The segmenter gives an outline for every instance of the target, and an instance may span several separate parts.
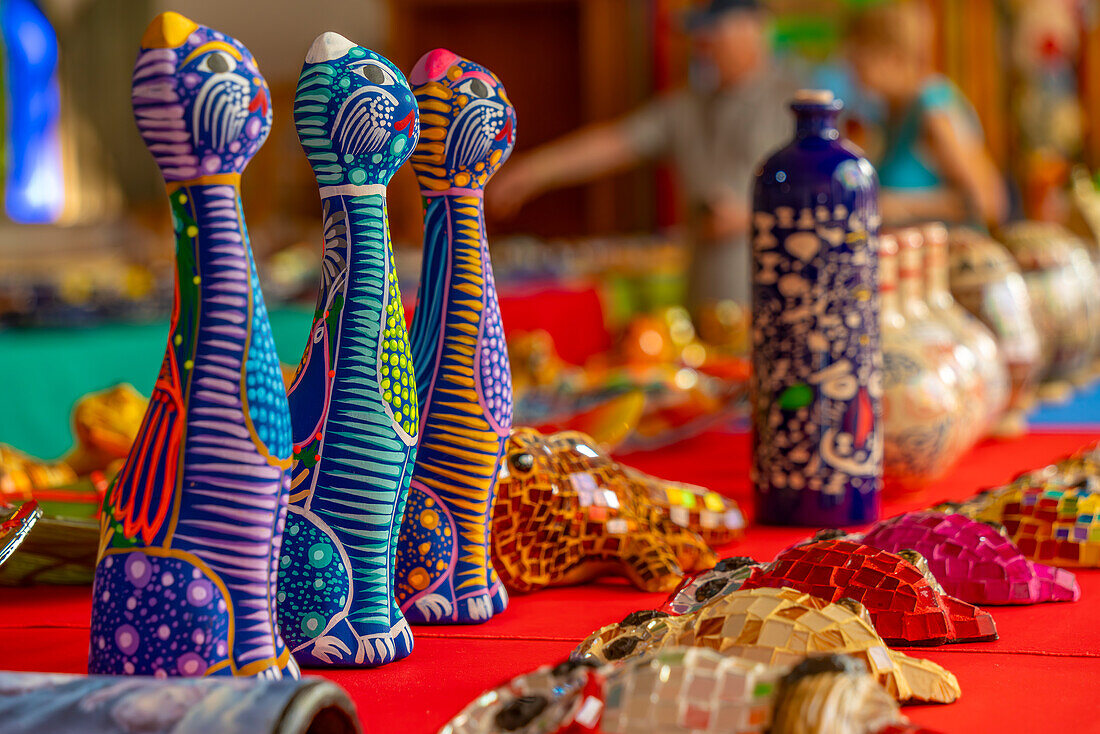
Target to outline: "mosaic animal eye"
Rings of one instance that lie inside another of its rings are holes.
[[[376,85],[392,85],[397,82],[391,71],[381,64],[377,62],[369,61],[355,70],[368,81]]]
[[[479,98],[486,98],[490,96],[490,89],[482,80],[475,78],[464,82],[457,87],[455,91]]]
[[[531,695],[514,699],[499,710],[495,718],[495,724],[505,731],[515,731],[527,725],[550,704],[545,697],[540,695]]]
[[[534,457],[529,453],[520,453],[511,455],[510,462],[515,470],[526,473],[532,470],[534,465]]]
[[[213,51],[204,57],[197,67],[198,70],[217,74],[226,73],[235,70],[237,63],[235,59],[227,53],[220,51]]]

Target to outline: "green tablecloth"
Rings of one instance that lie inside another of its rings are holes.
[[[137,325],[112,324],[79,329],[0,330],[0,441],[38,457],[53,458],[63,454],[72,444],[69,416],[74,402],[84,394],[126,381],[149,396],[163,356],[168,332],[167,321]],[[296,365],[304,348],[313,312],[306,309],[282,309],[271,312],[270,317],[280,360]]]

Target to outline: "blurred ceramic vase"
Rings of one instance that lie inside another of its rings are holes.
[[[1082,378],[1091,363],[1097,340],[1097,278],[1088,253],[1082,242],[1067,229],[1055,223],[1027,221],[1009,225],[999,232],[999,237],[1020,264],[1032,303],[1032,310],[1043,348],[1044,368],[1042,375],[1045,396],[1055,398],[1065,397],[1069,381]]]
[[[975,369],[982,401],[984,405],[983,420],[980,425],[975,425],[976,438],[980,439],[1000,419],[1008,404],[1010,386],[1008,370],[995,338],[988,328],[956,302],[950,291],[948,265],[948,232],[942,224],[927,224],[921,228],[924,239],[924,269],[925,301],[933,317],[949,330],[955,340],[975,357]]]
[[[878,249],[883,371],[884,480],[886,493],[910,492],[943,474],[952,458],[952,443],[959,414],[957,378],[944,361],[933,356],[903,312],[899,295],[898,241],[892,234],[880,236]]]
[[[991,429],[1001,435],[1019,435],[1025,428],[1025,414],[1033,402],[1042,362],[1041,343],[1033,320],[1031,300],[1026,284],[1014,259],[1001,244],[973,230],[953,227],[948,236],[950,290],[957,303],[991,330],[1008,371],[1010,385],[1007,408],[1001,418]]]
[[[758,519],[765,523],[846,525],[865,522],[878,516],[882,457],[879,328],[874,243],[878,228],[877,183],[873,167],[841,138],[835,124],[841,105],[829,92],[803,91],[791,103],[796,117],[795,138],[763,163],[755,179],[753,227],[753,324],[752,345],[753,476]]]
[[[953,387],[957,394],[959,415],[949,440],[948,463],[952,463],[975,442],[984,418],[984,398],[977,365],[977,356],[968,348],[957,340],[949,328],[936,318],[925,299],[924,252],[924,240],[919,230],[912,228],[897,231],[899,275],[898,282],[899,306],[906,319],[910,331],[946,382]]]

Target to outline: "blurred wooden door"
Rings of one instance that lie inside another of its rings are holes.
[[[653,2],[645,0],[390,0],[391,40],[389,48],[396,64],[408,71],[423,53],[440,46],[487,66],[502,80],[517,110],[517,155],[588,123],[610,119],[626,113],[646,99],[653,88],[651,28]],[[589,185],[552,192],[527,204],[515,219],[493,223],[494,233],[523,232],[548,237],[650,230],[654,224],[654,184],[651,170],[627,172]]]

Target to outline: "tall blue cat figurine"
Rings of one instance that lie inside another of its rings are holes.
[[[310,337],[289,393],[294,443],[291,504],[277,592],[281,625],[296,658],[304,665],[378,666],[409,655],[413,642],[409,626],[394,600],[393,581],[396,545],[415,457],[419,418],[414,372],[389,235],[385,185],[415,148],[419,134],[418,107],[404,75],[386,59],[330,31],[317,38],[306,56],[295,99],[296,128],[319,185],[325,224],[320,292]]]

